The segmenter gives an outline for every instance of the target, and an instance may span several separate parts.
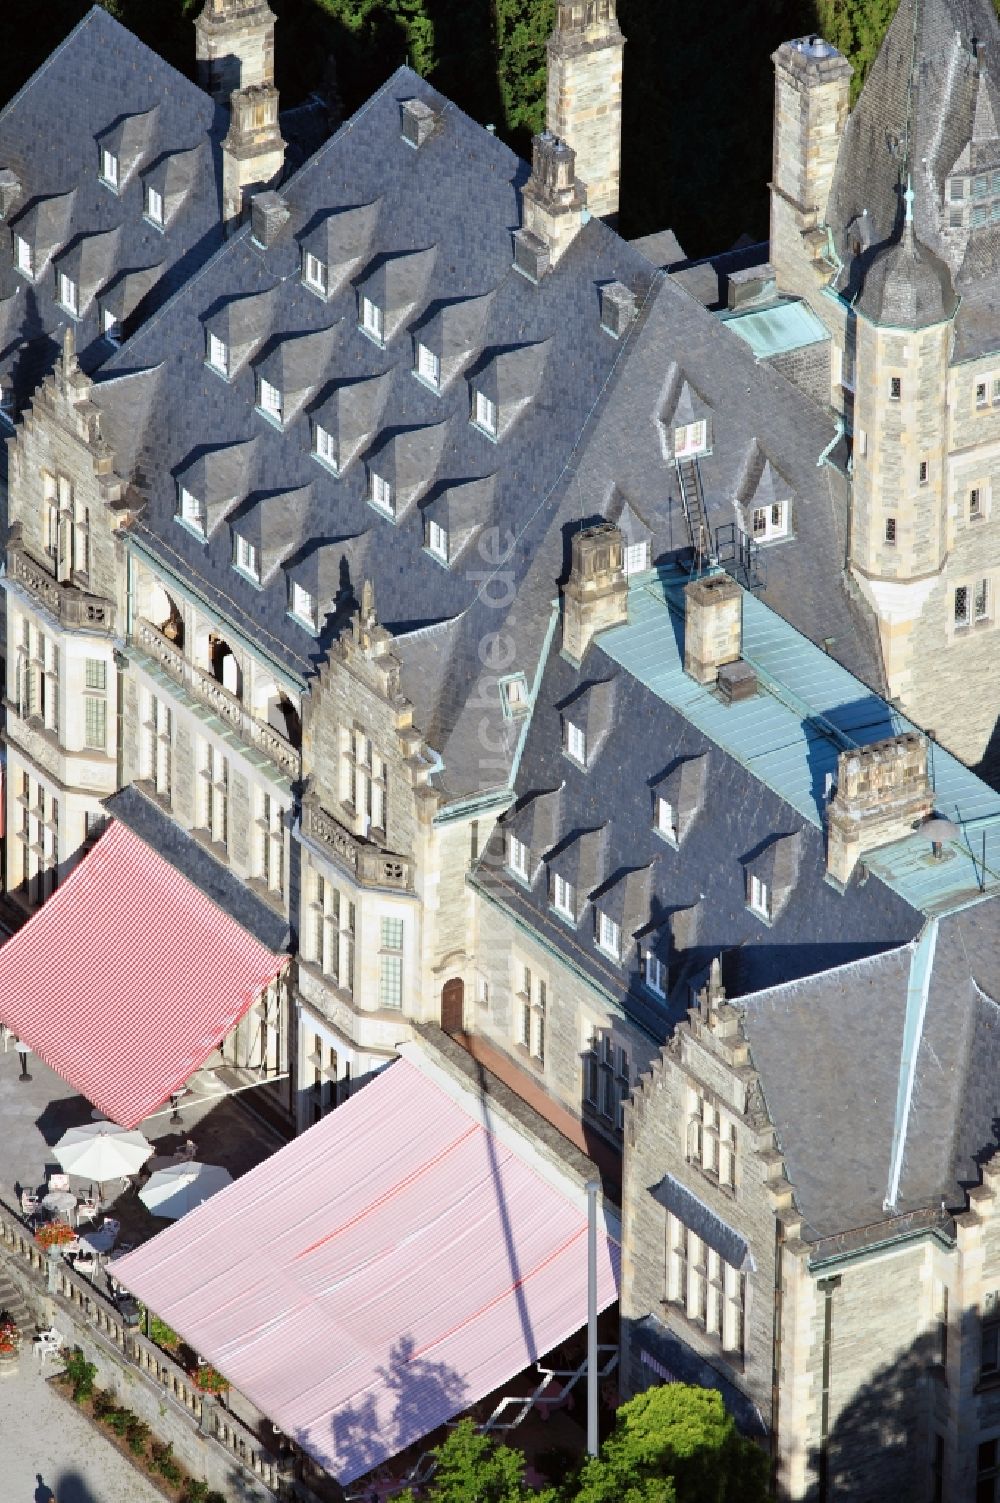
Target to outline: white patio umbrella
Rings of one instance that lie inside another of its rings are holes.
[[[65,1172],[94,1181],[100,1184],[136,1173],[153,1151],[153,1147],[141,1133],[128,1130],[111,1121],[101,1120],[68,1130],[54,1147],[53,1154]]]
[[[140,1194],[140,1199],[157,1216],[172,1219],[178,1219],[232,1182],[232,1177],[226,1169],[219,1166],[192,1161],[167,1167],[152,1174]]]

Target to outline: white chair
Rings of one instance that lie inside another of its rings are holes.
[[[40,1203],[39,1198],[36,1193],[28,1189],[22,1189],[20,1196],[21,1209],[24,1215],[28,1216],[38,1211]]]
[[[58,1358],[60,1354],[63,1342],[59,1332],[53,1327],[46,1330],[39,1331],[33,1343],[33,1354],[43,1361],[50,1356]]]
[[[71,1265],[75,1271],[92,1277],[99,1271],[100,1265],[99,1258],[96,1252],[90,1251],[82,1251],[71,1257]]]
[[[50,1175],[48,1181],[48,1192],[70,1192],[70,1186],[69,1175],[64,1173],[60,1173]]]
[[[83,1200],[78,1203],[76,1210],[76,1223],[79,1227],[85,1223],[95,1224],[100,1211],[97,1201]]]

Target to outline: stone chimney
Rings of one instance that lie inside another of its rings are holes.
[[[572,537],[572,560],[570,577],[563,591],[563,616],[562,651],[576,665],[580,664],[594,635],[604,629],[626,623],[628,616],[628,587],[624,569],[624,542],[620,530],[612,524],[605,523],[579,531]]]
[[[283,173],[285,143],[281,136],[278,118],[278,93],[271,83],[261,83],[237,90],[231,98],[231,125],[222,145],[223,161],[223,214],[226,225],[233,228],[239,223],[250,196],[274,185]]]
[[[515,268],[536,282],[558,262],[582,226],[586,195],[575,175],[575,153],[565,142],[547,131],[533,138],[532,174],[522,193],[522,228],[515,232]]]
[[[274,81],[274,39],[275,17],[266,0],[207,0],[195,22],[198,83],[220,103],[227,103],[235,91],[253,86],[272,85]]]
[[[839,754],[837,790],[828,807],[827,873],[839,883],[846,886],[862,854],[902,839],[933,812],[933,795],[929,782],[926,738],[911,732]]]
[[[596,216],[615,219],[619,208],[622,118],[623,36],[616,17],[616,0],[558,0],[555,28],[547,44],[547,125],[549,132],[567,142],[576,154],[578,176],[586,188],[588,209]]]
[[[728,574],[718,574],[693,581],[685,587],[684,671],[704,685],[715,685],[721,668],[740,660],[742,648],[742,592],[740,587]]]

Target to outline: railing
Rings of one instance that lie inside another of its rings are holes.
[[[362,885],[389,887],[404,891],[413,891],[413,863],[409,858],[381,851],[378,847],[355,836],[312,800],[307,798],[302,805],[302,832],[317,841]]]
[[[255,718],[238,697],[225,688],[212,674],[188,661],[181,650],[154,625],[140,618],[133,627],[133,640],[142,651],[152,658],[178,683],[234,727],[247,742],[261,750],[287,775],[294,780],[300,776],[301,754],[277,729]]]
[[[62,1257],[52,1258],[39,1247],[29,1226],[16,1211],[0,1199],[0,1252],[18,1261],[40,1289],[56,1299],[71,1318],[103,1346],[113,1348],[117,1358],[139,1372],[150,1386],[185,1412],[200,1432],[213,1438],[230,1456],[277,1494],[288,1474],[288,1464],[280,1462],[236,1415],[200,1390],[186,1370],[139,1330],[127,1324],[116,1304],[84,1275],[75,1271]]]
[[[7,564],[8,576],[26,589],[53,615],[63,624],[109,633],[114,631],[115,610],[113,603],[101,597],[89,594],[73,585],[58,582],[40,565],[35,562],[19,544],[12,543],[8,545]]]

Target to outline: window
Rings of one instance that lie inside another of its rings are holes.
[[[145,216],[158,227],[162,227],[164,222],[164,201],[161,192],[150,184],[145,187]]]
[[[1000,377],[994,376],[991,381],[991,398],[993,406],[1000,405]]]
[[[106,692],[106,662],[102,659],[87,658],[85,665],[85,680],[87,691]]]
[[[171,790],[171,713],[169,705],[151,694],[145,693],[143,706],[141,750],[141,776],[153,783],[158,796],[169,799]]]
[[[424,345],[418,342],[416,349],[416,374],[426,383],[436,389],[440,386],[440,360],[437,354]]]
[[[597,916],[597,945],[606,953],[616,959],[620,959],[621,949],[621,934],[620,925],[606,913],[598,909]]]
[[[674,459],[693,457],[703,454],[707,451],[707,420],[703,419],[695,422],[679,426],[674,429]]]
[[[42,475],[43,489],[44,521],[45,551],[50,557],[55,558],[58,551],[59,517],[58,486],[56,476],[44,471]]]
[[[317,457],[335,471],[339,471],[338,447],[336,437],[317,423],[314,432],[314,451]]]
[[[100,158],[100,178],[107,186],[117,189],[119,185],[119,159],[115,154],[102,148]]]
[[[919,463],[918,478],[921,485],[927,484],[928,480],[928,462],[922,459]]]
[[[28,277],[33,277],[34,273],[33,254],[32,249],[28,241],[21,236],[15,234],[14,238],[15,256],[17,270]]]
[[[969,593],[968,587],[962,586],[955,589],[954,596],[954,622],[956,627],[966,627],[970,624]]]
[[[303,251],[303,257],[302,274],[305,285],[311,289],[325,296],[327,295],[329,282],[327,265],[309,251]]]
[[[890,517],[885,520],[885,542],[890,545],[895,545],[897,532],[896,531],[897,527],[896,518]]]
[[[500,680],[499,689],[505,716],[511,718],[526,712],[530,707],[527,682],[524,673],[514,673]]]
[[[1000,1440],[995,1438],[978,1444],[975,1503],[995,1503],[1000,1496]]]
[[[763,507],[753,508],[751,522],[752,536],[758,541],[766,542],[787,535],[787,504],[782,500]]]
[[[976,382],[975,391],[976,407],[985,407],[987,404],[987,381]]]
[[[982,494],[979,487],[972,487],[969,493],[969,519],[972,521],[979,519],[983,516],[982,501]]]
[[[285,822],[283,809],[269,793],[260,791],[259,796],[258,830],[259,834],[258,863],[257,875],[265,887],[281,896],[284,892],[285,845]]]
[[[989,580],[984,578],[976,582],[973,599],[973,608],[974,618],[977,623],[987,621],[990,615],[990,599]]]
[[[657,797],[656,804],[656,828],[657,832],[676,844],[678,840],[677,812],[671,802],[663,797]]]
[[[234,538],[235,546],[235,556],[234,560],[236,568],[258,582],[260,578],[259,567],[259,556],[257,547],[243,536],[236,534]]]
[[[544,1064],[545,1054],[545,1024],[547,1000],[547,982],[533,975],[530,967],[520,964],[515,1001],[515,1017],[518,1043],[540,1065]]]
[[[643,572],[649,567],[649,542],[641,542],[641,543],[626,545],[623,556],[624,572],[626,577]]]
[[[584,1104],[616,1126],[620,1131],[623,1127],[624,1105],[629,1093],[629,1057],[626,1049],[616,1045],[610,1036],[601,1037],[593,1031],[583,1053],[583,1092]]]
[[[771,918],[769,887],[759,877],[751,872],[748,883],[748,905],[752,911],[762,917]]]
[[[384,832],[386,815],[386,793],[387,771],[385,762],[374,749],[372,741],[360,728],[346,734],[346,747],[343,757],[341,799],[344,805],[354,813],[355,819],[363,825],[363,833],[367,835],[371,829]]]
[[[436,522],[429,519],[427,524],[426,545],[429,551],[444,562],[448,561],[448,532]]]
[[[571,721],[565,720],[565,750],[569,755],[582,764],[586,764],[586,738],[584,730]]]
[[[315,603],[313,595],[297,581],[293,579],[290,584],[290,612],[297,620],[311,628],[315,629]]]
[[[369,499],[374,506],[391,516],[395,516],[395,504],[392,484],[372,470],[369,475]]]
[[[314,877],[314,891],[312,907],[312,949],[310,957],[318,965],[336,986],[353,994],[354,981],[355,905],[327,879],[317,873]]]
[[[686,1152],[687,1160],[724,1188],[736,1190],[736,1126],[699,1092],[690,1091]]]
[[[216,335],[208,332],[208,347],[207,360],[209,365],[221,374],[228,376],[229,372],[229,353],[227,344]]]
[[[283,422],[283,401],[281,391],[263,378],[260,378],[258,385],[258,406],[260,410],[279,424]]]
[[[78,290],[77,285],[66,273],[59,272],[59,291],[58,300],[62,307],[74,315],[78,314]]]
[[[643,953],[642,964],[642,978],[645,985],[655,996],[663,999],[666,995],[667,972],[665,963],[650,950]]]
[[[366,296],[361,297],[361,326],[365,333],[381,344],[384,338],[384,317],[383,310]]]
[[[85,746],[90,749],[106,750],[106,703],[104,699],[87,695],[85,699]]]
[[[507,835],[507,865],[510,871],[524,880],[528,880],[528,847],[513,835]]]
[[[201,501],[185,488],[182,487],[180,516],[182,521],[203,535],[205,531],[205,515]]]
[[[475,390],[473,396],[473,413],[472,420],[477,427],[490,436],[495,438],[497,434],[497,408],[496,403],[481,391]]]
[[[573,885],[557,873],[553,873],[552,900],[553,908],[564,917],[575,920],[575,891]]]
[[[383,917],[380,922],[379,989],[379,1002],[382,1007],[397,1009],[402,1008],[402,979],[404,924],[403,919]]]
[[[901,400],[901,377],[892,376],[889,382],[889,396],[891,400]]]
[[[687,1318],[717,1340],[724,1350],[742,1353],[744,1344],[744,1277],[673,1214],[667,1213],[666,1300],[680,1308]]]
[[[843,388],[853,392],[855,388],[855,356],[854,351],[845,348],[841,355],[841,368],[840,383]]]
[[[117,346],[120,342],[121,336],[121,330],[118,320],[115,315],[108,307],[101,309],[101,328],[103,336],[113,345]]]
[[[229,772],[228,761],[224,755],[210,743],[206,743],[202,773],[203,782],[202,797],[202,827],[206,829],[212,841],[225,847],[228,837],[228,802]]]

